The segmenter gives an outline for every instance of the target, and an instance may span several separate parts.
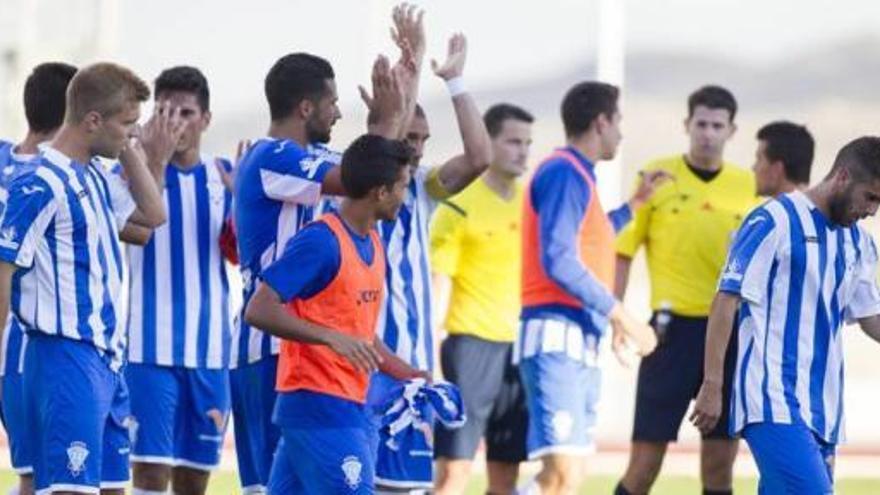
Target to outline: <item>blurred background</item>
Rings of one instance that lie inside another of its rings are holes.
[[[753,165],[757,128],[780,117],[808,125],[817,140],[813,182],[826,173],[837,149],[854,136],[878,133],[880,66],[880,2],[872,0],[663,0],[545,0],[541,2],[490,0],[415,1],[426,10],[428,57],[443,59],[447,37],[458,30],[468,35],[469,47],[465,78],[482,108],[504,100],[525,107],[537,117],[530,163],[535,164],[564,138],[558,110],[563,93],[577,81],[599,77],[623,85],[624,142],[620,160],[602,165],[601,188],[606,205],[621,201],[639,167],[655,156],[685,152],[688,146],[683,124],[688,94],[702,84],[717,83],[731,89],[739,101],[738,130],[726,149],[726,159],[745,167]],[[268,111],[263,94],[263,78],[276,58],[291,51],[307,51],[326,57],[335,68],[343,118],[334,129],[332,145],[340,149],[364,130],[365,114],[356,86],[369,84],[369,69],[377,53],[396,56],[388,33],[392,0],[186,0],[0,0],[0,138],[18,140],[25,130],[21,96],[23,81],[34,64],[53,59],[82,65],[99,60],[113,60],[129,66],[149,82],[164,68],[183,63],[199,67],[211,82],[213,122],[205,140],[206,152],[231,155],[238,139],[262,137],[268,127]],[[877,386],[879,347],[869,341],[856,329],[847,330],[847,444],[841,468],[880,461],[880,431],[875,420],[880,401]],[[605,459],[624,458],[632,421],[635,369],[622,369],[613,359],[606,359],[606,379],[598,430],[600,452],[608,453]],[[422,83],[422,99],[432,130],[426,153],[427,162],[439,162],[457,152],[459,139],[446,89],[426,66]],[[649,315],[647,276],[642,260],[636,262],[626,303],[641,316]],[[678,446],[684,472],[695,473],[696,430],[685,424]]]

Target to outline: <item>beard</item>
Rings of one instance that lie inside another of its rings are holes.
[[[319,143],[324,144],[329,143],[331,136],[331,127],[327,127],[326,129],[321,128],[310,121],[306,127],[307,138],[309,143]]]
[[[849,214],[852,204],[851,196],[852,192],[850,187],[829,199],[829,210],[830,220],[837,225],[850,226],[856,219]]]

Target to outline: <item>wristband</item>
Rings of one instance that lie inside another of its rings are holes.
[[[466,92],[462,75],[453,78],[446,81],[447,88],[449,92],[451,97],[454,98]]]

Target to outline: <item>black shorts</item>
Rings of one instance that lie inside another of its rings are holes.
[[[653,353],[643,359],[639,367],[632,441],[655,442],[669,442],[677,440],[678,432],[692,400],[696,397],[703,380],[704,356],[708,318],[672,315],[664,337]],[[722,415],[714,429],[701,437],[709,439],[731,439],[728,429],[732,379],[735,372],[737,353],[737,337],[734,329],[725,355]],[[650,322],[655,325],[656,313]]]
[[[467,335],[450,335],[441,345],[441,365],[444,377],[460,388],[467,416],[465,426],[450,431],[438,423],[435,430],[435,457],[451,459],[473,459],[481,439],[485,436],[488,461],[516,463],[526,460],[526,435],[528,427],[528,417],[525,395],[518,368],[511,363],[511,356],[513,347],[511,343],[494,342]]]

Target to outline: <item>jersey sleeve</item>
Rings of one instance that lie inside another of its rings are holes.
[[[452,201],[442,201],[432,220],[430,232],[431,266],[434,271],[451,277],[456,273],[461,252],[461,240],[467,213]]]
[[[107,185],[116,224],[118,230],[122,230],[137,207],[129,188],[128,183],[122,172],[122,166],[118,163],[111,168],[110,173],[106,173],[103,167],[99,164],[95,166],[96,170],[102,175]]]
[[[322,222],[316,222],[307,226],[293,237],[287,244],[281,256],[261,273],[261,278],[286,302],[296,299],[309,298],[322,290],[331,282],[338,272],[341,261],[340,247],[338,241],[329,228]]]
[[[24,268],[29,268],[32,264],[36,249],[49,224],[57,212],[57,203],[53,192],[49,185],[34,172],[17,178],[8,185],[7,203],[0,226],[0,260]]]
[[[852,297],[846,307],[844,315],[847,322],[852,323],[859,319],[880,314],[880,293],[877,282],[878,255],[875,242],[867,232],[861,230],[861,250],[862,254],[856,267],[855,282],[856,286]]]
[[[718,290],[738,295],[749,302],[760,305],[765,303],[772,268],[779,246],[780,233],[772,214],[764,207],[759,207],[749,214],[736,234],[719,281]]]
[[[259,171],[261,184],[264,192],[269,198],[280,201],[308,205],[316,205],[321,195],[322,182],[328,171],[336,166],[331,156],[320,153],[311,155],[295,145],[282,141],[276,146],[266,151],[270,158],[261,162]]]

